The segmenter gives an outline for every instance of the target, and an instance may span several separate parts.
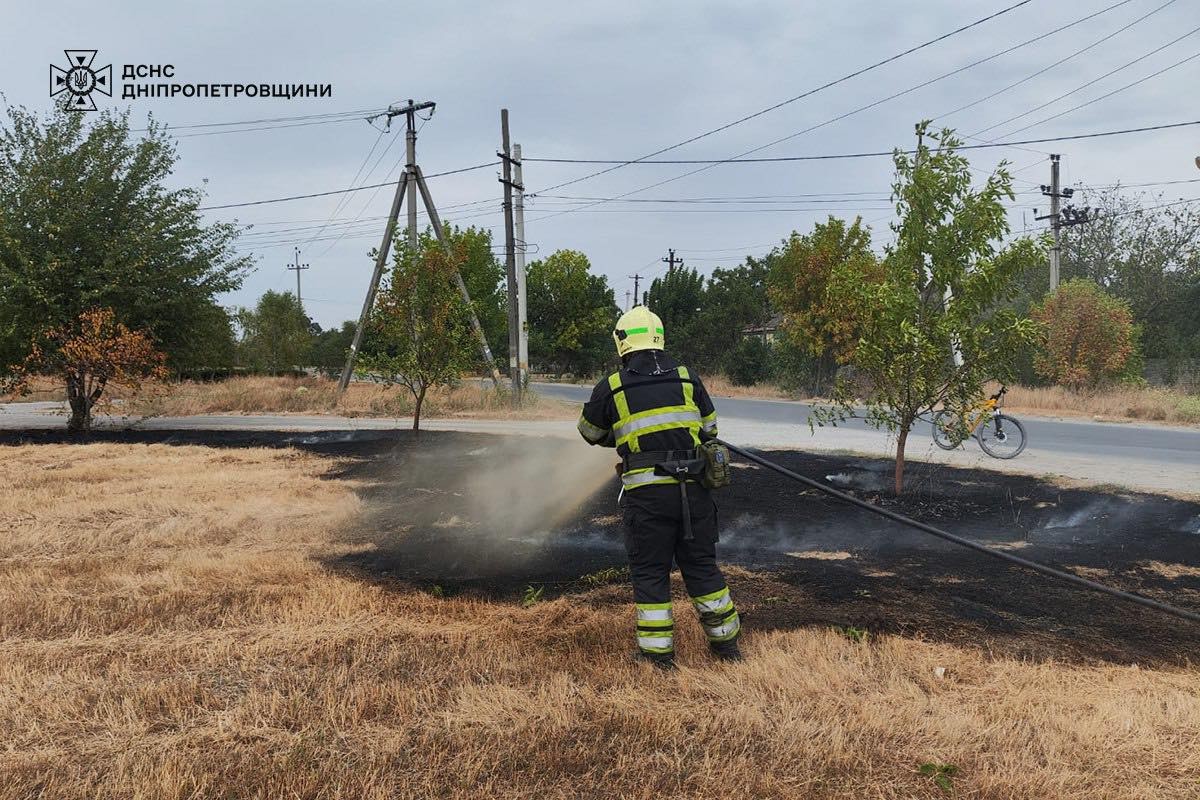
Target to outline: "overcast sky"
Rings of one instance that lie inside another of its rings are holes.
[[[403,125],[383,135],[360,117],[329,123],[229,133],[184,126],[375,109],[409,98],[437,101],[437,113],[419,130],[418,159],[427,174],[488,162],[499,145],[499,109],[510,108],[512,134],[528,158],[637,158],[792,97],[997,11],[1017,0],[867,0],[717,3],[679,0],[593,3],[375,2],[76,2],[34,3],[6,0],[0,47],[0,89],[9,104],[48,108],[48,65],[65,63],[65,48],[99,49],[95,67],[112,63],[119,88],[121,64],[173,64],[178,83],[330,83],[334,94],[326,99],[119,99],[94,95],[100,107],[131,106],[136,120],[149,113],[179,129],[179,183],[207,183],[208,206],[335,190],[357,183],[392,181],[402,167]],[[1177,39],[1182,40],[1033,113],[986,131],[971,141],[1039,138],[1195,120],[1200,58],[1171,66],[1199,53],[1200,0],[1145,0],[1032,1],[1019,9],[873,71],[673,151],[663,158],[727,158],[811,127],[1115,5],[1086,22],[890,101],[760,151],[758,157],[888,150],[913,144],[913,123],[927,116],[970,135],[1046,103]],[[830,212],[872,221],[878,246],[888,241],[889,158],[719,166],[629,196],[640,200],[739,198],[726,203],[609,203],[553,216],[580,203],[549,196],[528,201],[526,238],[541,255],[562,247],[583,250],[624,301],[630,275],[656,276],[669,247],[704,273],[765,251],[795,228],[803,231]],[[386,189],[209,212],[212,217],[254,226],[238,246],[258,259],[256,271],[225,304],[250,305],[265,289],[294,290],[294,273],[284,269],[300,244],[306,308],[324,326],[357,316],[391,193]],[[1016,228],[1033,224],[1033,206],[1047,207],[1035,189],[1049,179],[1048,152],[1063,153],[1063,182],[1138,183],[1199,179],[1200,126],[1144,134],[971,152],[981,180],[1003,157],[1012,163],[1019,193],[1011,218]],[[495,167],[429,180],[446,220],[494,228],[498,245],[504,237]],[[696,169],[677,165],[631,165],[547,194],[592,198],[621,195]],[[531,192],[592,172],[597,166],[526,163],[524,181]],[[1156,77],[1012,136],[1007,134],[1165,69]],[[1113,33],[1109,40],[967,110],[944,116],[1038,72]],[[1160,187],[1170,199],[1200,196],[1198,183]]]

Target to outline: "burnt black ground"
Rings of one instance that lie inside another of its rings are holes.
[[[858,510],[750,463],[736,470],[734,485],[719,493],[723,561],[744,568],[732,571],[730,582],[750,630],[837,625],[967,645],[1014,657],[1150,664],[1190,664],[1200,653],[1200,626],[1076,588],[987,557]],[[352,481],[365,501],[366,513],[344,536],[363,545],[360,552],[329,565],[380,585],[470,594],[498,602],[514,602],[527,586],[544,586],[547,595],[592,590],[597,572],[624,565],[614,476],[572,513],[553,525],[531,525],[507,503],[479,497],[480,475],[521,480],[526,499],[539,490],[511,462],[513,451],[535,463],[560,464],[586,447],[580,442],[441,432],[374,431],[278,432],[135,431],[97,433],[91,441],[160,442],[224,447],[291,446],[331,458],[330,479]],[[984,543],[1192,610],[1200,610],[1200,504],[1148,494],[1063,488],[1033,477],[915,463],[910,465],[908,495],[896,500],[885,489],[891,464],[845,456],[774,450],[765,456],[803,475],[823,480],[828,476],[854,495]],[[0,433],[0,444],[70,441],[63,432]],[[592,602],[624,603],[627,592],[618,584],[592,593]]]

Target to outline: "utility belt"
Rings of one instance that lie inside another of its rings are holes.
[[[698,481],[708,489],[719,488],[728,484],[728,450],[718,442],[709,442],[696,449],[682,450],[647,451],[627,454],[622,461],[623,472],[653,468],[655,475],[674,478],[679,484],[682,522],[684,530],[684,540],[694,539],[690,516],[690,507],[687,490],[687,481]]]

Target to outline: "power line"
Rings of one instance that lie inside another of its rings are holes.
[[[262,200],[212,206],[199,207],[197,210],[203,211],[252,206],[334,195],[371,189],[394,184],[394,182],[384,182],[382,183],[329,191]],[[443,172],[424,175],[427,179],[472,171],[495,166],[500,163],[498,160],[485,163]]]
[[[826,126],[923,88],[1026,46],[1037,42],[1101,15],[1128,3],[1133,0],[1119,0],[1114,4],[1000,51],[880,99],[833,117],[804,129],[740,153],[728,160],[739,159]],[[713,163],[627,192],[619,196],[623,198],[635,194],[689,177],[713,168]],[[559,211],[552,216],[577,212],[581,209]],[[542,220],[549,219],[545,215]]]
[[[770,106],[641,157],[619,163],[615,166],[548,187],[541,191],[551,191],[581,182],[613,171],[629,164],[638,163],[710,136],[766,114],[898,60],[906,56],[978,26],[1028,4],[1032,0],[1022,0],[975,21],[836,79]]]
[[[1188,37],[1200,30],[1199,26],[1173,40],[1161,46],[1074,88],[1052,99],[1033,108],[981,129],[971,135],[974,137],[1027,116],[1062,100],[1154,55]],[[1003,134],[1003,136],[1010,136],[1028,129],[1056,117],[1051,117],[1037,123]],[[1083,106],[1097,101],[1130,87],[1135,83],[1121,88],[1105,96],[1088,102]],[[1162,73],[1160,72],[1142,79],[1143,81]],[[1166,69],[1174,68],[1177,64]]]
[[[373,142],[370,149],[355,173],[350,182],[351,187],[355,185],[378,145],[385,134],[385,131],[379,131],[377,136]],[[315,239],[317,235],[324,231],[346,204],[351,194],[344,194],[338,200],[334,208],[325,222],[313,237]]]
[[[1009,136],[1020,133],[1071,113],[1100,101],[1159,76],[1184,64],[1200,57],[1200,51],[1192,55],[1153,73],[1116,89],[1098,97],[1015,130],[1003,135]],[[1191,32],[1192,34],[1200,30],[1200,26]]]
[[[1178,1],[1176,0],[1166,0],[1168,1],[1119,28],[1111,33],[1049,65],[984,97],[950,111],[937,115],[934,119],[946,117],[977,106],[1068,62],[1126,31]]]
[[[354,111],[332,112],[308,115],[280,117],[226,122],[180,125],[164,125],[170,130],[186,130],[204,128],[240,126],[280,122],[290,122],[339,117],[359,117],[364,114],[376,113],[382,110],[378,108],[371,108]],[[130,128],[131,132],[146,132],[150,128]]]
[[[193,133],[176,135],[175,139],[191,138],[261,131],[272,131],[293,128],[360,121],[357,117],[331,119],[280,125],[271,125],[255,127],[210,131],[204,131]]]
[[[770,163],[863,158],[892,156],[897,152],[912,154],[914,150],[889,150],[883,151],[797,156],[720,159],[683,159],[630,161],[607,159],[569,159],[524,157],[526,162],[562,163],[621,164],[727,164]],[[959,146],[959,150],[985,149],[1017,145],[1036,144],[1089,139],[1148,132],[1200,125],[1199,120],[1089,133],[1000,142],[999,141]]]

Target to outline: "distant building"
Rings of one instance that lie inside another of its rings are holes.
[[[748,326],[742,329],[742,338],[757,338],[768,344],[774,344],[782,326],[783,320],[782,315],[776,314],[766,322],[760,325]]]

